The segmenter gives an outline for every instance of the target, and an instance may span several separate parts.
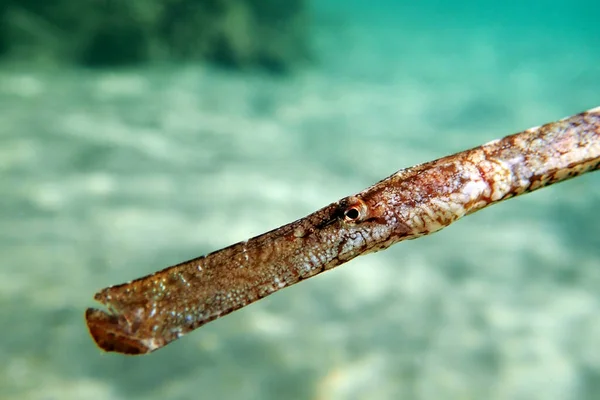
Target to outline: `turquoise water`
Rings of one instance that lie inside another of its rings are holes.
[[[600,397],[600,174],[590,174],[493,207],[465,219],[436,235],[397,245],[381,253],[369,255],[279,293],[206,326],[150,356],[131,358],[98,352],[87,333],[82,314],[98,288],[128,280],[272,229],[364,188],[394,171],[600,105],[600,7],[592,2],[509,1],[504,3],[425,1],[387,3],[331,0],[317,7],[313,42],[318,64],[291,78],[220,72],[207,67],[184,65],[104,72],[7,66],[0,68],[0,252],[3,256],[0,280],[0,399],[20,399],[594,399]]]

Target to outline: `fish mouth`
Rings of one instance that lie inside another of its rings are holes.
[[[88,308],[85,313],[86,323],[91,336],[99,348],[107,352],[116,352],[131,355],[139,355],[151,352],[161,346],[154,343],[155,339],[144,339],[136,337],[131,331],[130,325],[124,317],[103,310],[92,308]]]

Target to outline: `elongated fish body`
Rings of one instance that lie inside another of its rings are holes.
[[[400,171],[357,194],[339,200],[303,218],[253,238],[124,284],[108,287],[97,293],[94,298],[107,307],[107,311],[91,308],[86,311],[86,321],[92,336],[101,349],[129,354],[145,354],[162,347],[192,330],[288,286],[344,263],[359,255],[384,249],[403,240],[412,239],[438,231],[460,218],[490,205],[600,168],[600,107],[583,113],[500,139],[472,149]]]

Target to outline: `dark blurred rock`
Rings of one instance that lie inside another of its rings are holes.
[[[5,20],[4,17],[7,11],[7,4],[0,4],[0,57],[5,56],[8,51],[9,47],[8,39],[7,34],[8,33],[6,27],[4,23],[1,22]]]
[[[147,36],[139,26],[126,23],[122,21],[111,21],[109,20],[100,25],[92,32],[82,49],[78,61],[84,65],[92,67],[106,67],[117,65],[138,64],[149,60],[149,45]]]
[[[4,0],[0,6],[0,55],[26,61],[44,61],[56,63],[71,63],[96,67],[115,66],[167,60],[180,60],[185,61],[206,60],[228,68],[258,67],[275,72],[284,72],[308,59],[308,0],[77,0]]]
[[[225,0],[171,0],[159,23],[160,36],[164,38],[173,57],[184,59],[202,58],[210,60],[222,66],[236,68],[248,66],[257,66],[276,72],[284,71],[308,58],[308,5],[306,0]]]

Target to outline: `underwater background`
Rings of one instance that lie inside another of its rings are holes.
[[[392,1],[327,0],[311,3],[310,38],[313,62],[289,74],[236,70],[195,62],[145,64],[125,68],[97,69],[5,62],[0,70],[0,400],[165,399],[598,399],[600,394],[600,173],[593,173],[497,205],[462,220],[435,235],[397,244],[385,251],[363,257],[287,289],[207,325],[149,356],[133,357],[101,353],[90,338],[82,316],[99,288],[121,283],[270,230],[360,190],[402,168],[443,156],[600,105],[600,3],[593,1]]]

